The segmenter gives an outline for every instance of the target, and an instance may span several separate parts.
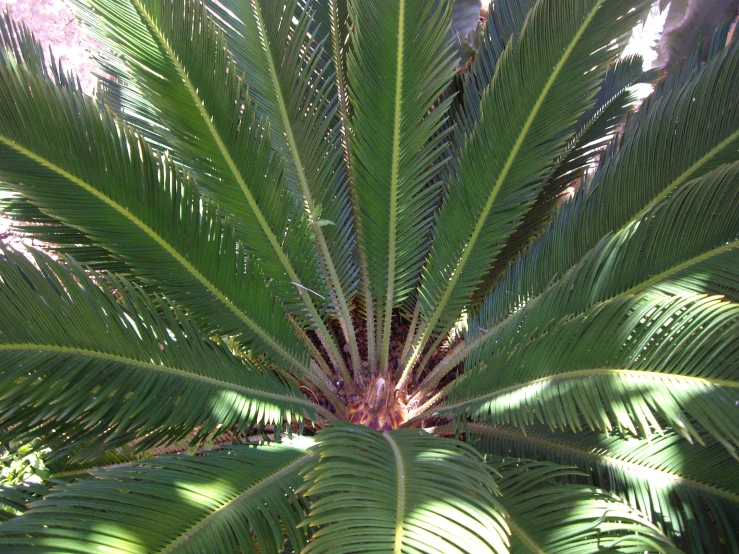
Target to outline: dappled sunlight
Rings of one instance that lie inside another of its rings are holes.
[[[701,541],[695,530],[713,527],[709,520],[739,500],[735,492],[739,475],[728,474],[723,468],[732,463],[730,456],[720,444],[705,437],[707,446],[692,445],[671,431],[648,440],[616,434],[607,435],[600,432],[551,431],[544,425],[528,426],[524,429],[508,426],[469,423],[467,439],[483,453],[492,453],[514,459],[523,458],[546,460],[579,468],[585,475],[567,477],[575,483],[590,484],[614,492],[670,534],[681,535],[686,542],[694,541],[697,549]],[[731,532],[731,524],[724,521],[721,533]]]
[[[238,421],[240,425],[246,428],[255,420],[263,421],[267,424],[273,424],[283,421],[284,417],[283,411],[276,405],[262,399],[257,399],[240,392],[224,389],[214,392],[208,400],[213,419],[220,421]]]
[[[490,518],[489,514],[485,514],[471,502],[466,505],[458,496],[446,498],[442,496],[437,499],[417,504],[410,509],[404,519],[403,534],[409,545],[415,541],[424,552],[443,554],[450,552],[456,552],[455,548],[461,548],[463,552],[506,552],[510,544],[510,528],[501,509],[497,518]],[[422,532],[415,528],[420,526]]]
[[[0,239],[37,244],[56,253],[0,251],[0,424],[4,440],[34,438],[50,449],[48,478],[34,489],[0,488],[0,503],[16,509],[0,513],[0,552],[130,553],[468,554],[633,552],[738,551],[739,344],[739,188],[739,47],[727,22],[685,64],[652,70],[666,15],[650,0],[66,0],[83,30],[100,77],[92,96],[49,59],[25,28],[0,15]]]
[[[90,524],[88,539],[89,543],[85,552],[117,553],[136,554],[148,554],[149,551],[144,540],[137,536],[136,528],[128,525],[126,526],[109,522],[104,523],[96,523]],[[91,544],[97,544],[97,548],[90,548]]]
[[[583,423],[591,429],[609,432],[616,430],[646,437],[662,434],[665,427],[671,425],[688,440],[701,440],[688,415],[689,412],[705,427],[719,432],[734,406],[727,389],[711,379],[621,368],[574,370],[546,377],[498,391],[480,407],[479,413],[488,415],[483,417],[497,423],[530,424],[541,422],[555,428],[584,429]],[[698,409],[696,402],[704,404],[705,408]],[[706,404],[710,395],[711,408]]]
[[[173,492],[180,500],[198,508],[202,508],[209,511],[217,508],[227,501],[231,488],[229,483],[217,480],[212,480],[207,482],[195,481],[196,482],[180,481],[173,481]]]

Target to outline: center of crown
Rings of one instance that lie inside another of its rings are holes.
[[[388,373],[384,373],[372,377],[360,395],[348,404],[348,411],[347,420],[353,423],[361,424],[380,431],[396,429],[407,419],[407,412],[406,407],[398,398],[395,391],[395,384]]]

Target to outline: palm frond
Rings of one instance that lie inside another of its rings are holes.
[[[491,5],[482,37],[482,41],[469,70],[464,73],[459,92],[459,98],[454,101],[455,109],[451,110],[457,126],[453,134],[457,148],[463,147],[464,137],[472,133],[481,114],[480,108],[484,92],[493,80],[498,62],[511,37],[519,35],[528,15],[536,4],[536,0],[499,0]]]
[[[167,152],[177,159],[176,140],[169,129],[160,118],[156,110],[137,84],[135,75],[127,65],[124,57],[117,51],[115,41],[98,32],[98,19],[91,10],[89,2],[82,0],[69,0],[66,4],[73,13],[83,33],[83,43],[89,54],[90,62],[94,64],[97,81],[95,95],[98,101],[122,119],[148,141],[157,152]],[[187,159],[178,160],[182,165],[187,165]]]
[[[306,542],[305,532],[297,527],[307,510],[306,503],[293,493],[301,482],[299,471],[311,460],[300,441],[285,445],[238,446],[197,456],[166,456],[96,473],[93,479],[55,487],[41,500],[32,504],[24,516],[0,524],[0,545],[5,551],[83,553],[102,548],[123,552],[184,552],[188,553],[241,551],[252,554],[260,552],[280,552],[287,544],[298,551]]]
[[[465,357],[469,367],[479,364],[494,353],[513,347],[525,339],[544,333],[551,325],[584,311],[600,302],[622,295],[629,295],[649,289],[658,290],[668,294],[701,293],[722,295],[737,301],[736,275],[739,270],[739,218],[734,207],[739,200],[739,163],[725,165],[682,187],[637,220],[614,235],[605,237],[572,268],[540,294],[527,302],[522,307],[491,329],[486,329],[483,324],[499,307],[492,299],[502,299],[502,293],[498,292],[470,324],[466,340],[430,373],[423,386],[425,391]],[[526,265],[527,276],[519,275],[524,280],[533,271]]]
[[[31,483],[23,483],[14,485],[0,485],[0,523],[9,520],[22,514],[28,509],[30,503],[41,498],[48,493],[49,488],[45,484]]]
[[[666,424],[689,441],[703,441],[694,423],[703,428],[735,457],[739,436],[739,425],[732,416],[739,398],[739,383],[736,379],[739,326],[739,304],[722,301],[721,297],[690,294],[675,296],[646,292],[619,297],[603,303],[583,314],[553,327],[549,332],[489,358],[486,365],[468,371],[453,385],[448,402],[437,409],[438,413],[461,415],[468,414],[473,418],[524,426],[539,421],[553,428],[583,429],[583,418],[587,428],[607,431],[617,430],[649,437],[661,433]]]
[[[79,230],[63,223],[57,219],[44,213],[35,205],[16,193],[8,186],[0,183],[0,189],[7,194],[5,198],[0,198],[0,215],[9,221],[10,230],[15,236],[28,237],[43,243],[46,250],[65,255],[70,255],[78,262],[92,269],[110,271],[136,280],[126,263],[116,258],[105,249],[95,245],[89,237]]]
[[[454,66],[452,46],[446,37],[451,15],[448,5],[416,0],[402,0],[396,4],[379,1],[349,2],[349,13],[352,23],[351,49],[346,60],[349,94],[354,115],[352,123],[353,172],[369,269],[372,294],[382,315],[381,366],[387,371],[392,310],[405,300],[416,284],[425,252],[438,190],[426,185],[441,166],[431,164],[441,153],[442,137],[435,133],[443,123],[449,102],[434,106],[453,74]]]
[[[469,442],[481,452],[507,457],[536,459],[576,466],[594,486],[611,491],[639,510],[664,531],[673,542],[688,552],[736,552],[739,546],[735,523],[739,517],[739,467],[722,446],[706,437],[706,446],[689,445],[673,432],[651,440],[631,439],[594,432],[553,432],[543,425],[528,426],[525,433],[511,426],[492,426],[470,423],[466,429],[470,434]]]
[[[33,264],[20,254],[5,251],[0,259],[0,296],[4,308],[0,316],[0,357],[3,369],[0,402],[0,417],[10,439],[28,440],[43,435],[57,456],[90,440],[84,455],[124,445],[140,437],[135,449],[143,450],[167,441],[181,440],[197,429],[193,444],[201,443],[208,435],[227,431],[235,426],[242,433],[256,424],[282,424],[286,414],[315,417],[317,410],[329,414],[303,397],[298,390],[267,369],[236,358],[224,346],[213,343],[169,303],[160,298],[158,308],[148,297],[124,280],[111,277],[105,283],[119,297],[92,282],[83,269],[75,265],[65,268],[41,253],[33,253]]]
[[[329,26],[316,26],[310,1],[301,11],[299,0],[291,0],[284,5],[256,0],[252,3],[252,18],[261,41],[259,58],[262,67],[267,69],[272,83],[273,95],[285,130],[290,163],[294,168],[311,230],[317,242],[317,251],[332,298],[335,316],[339,319],[350,349],[353,368],[358,372],[361,364],[350,312],[351,302],[357,290],[357,269],[353,259],[354,239],[353,216],[341,141],[342,132],[338,122],[338,97],[333,75],[334,68],[323,47],[331,44]]]
[[[128,447],[108,450],[92,459],[80,457],[73,451],[65,457],[56,457],[50,461],[48,468],[51,473],[49,484],[63,484],[82,479],[90,479],[97,473],[103,473],[110,469],[114,469],[130,465],[156,457],[152,452],[156,452],[159,448],[150,449],[142,452]],[[188,450],[189,442],[182,441],[182,447],[180,451]],[[176,442],[169,446],[173,448],[180,444]],[[192,451],[201,445],[193,444]],[[207,443],[201,447],[206,450]]]
[[[245,258],[244,249],[234,239],[233,232],[212,204],[199,197],[195,185],[166,158],[157,159],[143,140],[79,92],[60,88],[46,79],[22,73],[14,74],[8,65],[0,66],[0,179],[46,214],[86,235],[90,240],[126,262],[137,275],[193,312],[204,330],[239,336],[258,355],[268,351],[281,366],[302,376],[311,375],[306,348],[295,340],[294,326],[286,319],[283,306],[274,300],[254,262]],[[35,132],[44,127],[45,134]]]
[[[329,0],[329,14],[336,85],[339,107],[338,113],[343,140],[347,177],[346,181],[354,217],[355,235],[355,256],[360,274],[362,299],[357,307],[366,318],[367,361],[369,367],[373,370],[378,367],[377,356],[376,314],[372,294],[366,249],[362,239],[363,232],[359,206],[357,202],[355,175],[354,171],[353,134],[351,123],[353,112],[349,99],[347,68],[347,59],[350,41],[349,29],[350,23],[347,0]]]
[[[501,474],[501,502],[509,513],[512,536],[511,552],[521,552],[561,554],[587,554],[615,549],[619,552],[639,554],[646,552],[677,553],[678,549],[652,524],[641,514],[610,493],[590,486],[567,483],[577,473],[570,468],[546,462],[510,459],[492,460],[492,467]]]
[[[251,2],[208,2],[210,9],[221,22],[237,65],[244,73],[259,112],[263,112],[274,127],[273,136],[281,149],[288,177],[304,204],[331,295],[335,317],[339,320],[349,345],[352,364],[357,372],[360,367],[359,353],[350,313],[358,282],[353,252],[355,245],[352,211],[341,142],[342,130],[339,121],[340,94],[334,73],[335,67],[330,55],[336,49],[330,33],[333,28],[344,23],[331,22],[332,11],[323,2],[292,0],[285,3],[257,1]]]
[[[568,316],[583,313],[587,308],[620,295],[630,295],[650,288],[668,293],[722,294],[735,301],[736,271],[739,267],[739,216],[735,209],[739,199],[739,162],[725,165],[698,179],[687,184],[653,208],[640,219],[617,233],[600,241],[577,265],[549,287],[540,297],[531,301],[512,318],[496,328],[494,333],[497,346],[489,340],[481,342],[486,345],[469,358],[471,364],[475,364],[495,350],[520,339],[512,337],[514,320],[517,334],[544,333],[549,322],[557,322]],[[470,327],[470,337],[484,334],[475,320]]]
[[[123,264],[116,265],[103,249],[95,247],[85,235],[76,229],[68,226],[42,212],[32,204],[10,191],[7,186],[0,182],[0,190],[12,193],[0,199],[0,213],[10,221],[13,230],[16,234],[29,235],[41,240],[53,243],[56,250],[63,252],[67,244],[75,251],[75,259],[81,262],[84,257],[97,264],[103,262],[106,268],[124,270]],[[14,67],[14,71],[49,79],[58,86],[75,91],[79,89],[74,78],[63,70],[62,66],[53,59],[49,60],[45,54],[41,45],[35,38],[32,32],[21,22],[13,21],[7,12],[0,16],[0,58],[7,64]],[[42,224],[44,236],[40,236],[42,229],[35,227]]]
[[[39,75],[47,75],[52,74],[58,77],[57,83],[61,85],[67,84],[64,73],[59,71],[59,66],[55,63],[48,64],[43,49],[25,24],[17,22],[10,18],[10,14],[6,11],[0,15],[0,57],[15,66],[16,70]],[[69,85],[74,86],[74,81],[70,81]]]
[[[618,52],[608,48],[609,43],[634,25],[643,12],[643,3],[630,1],[603,2],[598,1],[565,3],[543,0],[531,11],[520,34],[502,54],[493,81],[482,97],[480,119],[459,157],[457,173],[448,176],[451,181],[449,193],[435,221],[435,227],[445,232],[438,233],[424,268],[421,290],[421,311],[426,329],[405,371],[403,381],[408,378],[410,370],[428,339],[450,328],[461,314],[466,302],[519,220],[534,200],[555,159],[564,151],[573,134],[567,131],[591,106],[598,84]]]
[[[132,0],[123,3],[112,0],[96,0],[87,8],[93,35],[112,42],[125,58],[138,86],[176,140],[177,159],[187,159],[187,169],[197,177],[199,185],[230,217],[237,235],[259,260],[260,268],[271,281],[271,288],[305,326],[314,326],[332,361],[346,373],[343,358],[318,312],[331,295],[318,264],[319,257],[311,233],[319,221],[314,212],[304,216],[302,207],[281,176],[282,166],[278,156],[273,156],[268,132],[263,129],[236,69],[222,34],[209,17],[204,5],[188,0]],[[320,150],[321,139],[312,145]]]
[[[284,12],[291,14],[278,27],[289,32],[284,43],[264,43],[266,29],[260,26],[259,15],[265,7],[271,16],[271,2],[242,2],[238,0],[203,0],[210,14],[223,33],[239,74],[243,76],[250,91],[250,97],[254,104],[254,108],[262,120],[269,121],[273,148],[283,161],[287,180],[296,196],[300,196],[298,177],[295,166],[291,159],[291,152],[285,125],[292,126],[291,122],[286,120],[288,106],[280,107],[280,100],[276,95],[276,79],[279,84],[281,68],[276,65],[270,67],[266,56],[283,53],[291,48],[288,42],[295,45],[300,44],[307,49],[303,54],[309,59],[308,51],[319,54],[322,49],[333,52],[333,42],[322,40],[328,35],[330,14],[323,2],[312,0],[303,0],[283,2]],[[304,31],[307,24],[308,32],[316,39],[309,42],[305,41],[306,36],[290,32],[302,26]],[[297,24],[292,19],[292,15],[297,20]]]
[[[601,84],[593,106],[574,125],[575,133],[566,150],[560,157],[533,204],[496,258],[492,268],[476,291],[470,303],[470,310],[474,313],[475,309],[487,296],[501,275],[535,236],[539,234],[555,210],[568,186],[586,177],[587,171],[596,165],[595,161],[614,137],[617,129],[624,121],[636,98],[630,87],[637,83],[648,81],[654,77],[654,72],[642,72],[642,61],[639,56],[619,60],[608,69]]]
[[[313,539],[305,548],[304,553],[355,554],[365,552],[423,552],[436,554],[502,552],[507,550],[507,529],[495,498],[497,488],[492,475],[476,452],[464,443],[432,436],[420,430],[398,430],[382,434],[367,427],[338,423],[321,431],[315,451],[316,463],[304,474],[307,481],[305,492],[313,501],[307,523],[314,528]]]
[[[739,43],[735,41],[722,55],[718,55],[700,72],[691,69],[684,77],[676,76],[661,84],[630,120],[619,143],[605,152],[600,169],[591,184],[580,187],[574,199],[559,211],[542,234],[509,269],[486,301],[478,318],[480,327],[489,329],[548,288],[553,281],[560,278],[606,235],[632,224],[682,185],[722,165],[739,159],[739,100],[734,92],[739,86]]]

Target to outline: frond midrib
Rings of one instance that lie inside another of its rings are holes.
[[[625,291],[617,296],[633,295],[692,266],[705,261],[713,257],[724,253],[734,248],[739,247],[739,239],[725,243],[718,247],[693,257],[667,269]]]
[[[479,424],[469,423],[468,427],[470,431],[490,436],[500,436],[511,440],[528,443],[548,449],[552,449],[598,462],[604,462],[610,465],[623,468],[635,474],[646,473],[657,476],[661,479],[673,481],[710,494],[715,496],[724,498],[732,502],[739,503],[739,495],[712,485],[691,479],[672,472],[618,459],[610,456],[597,454],[589,450],[579,449],[572,446],[567,446],[552,440],[517,433],[511,430],[498,429]]]
[[[420,390],[432,385],[452,368],[464,360],[477,348],[495,336],[494,329],[506,324],[510,320],[519,314],[520,310],[510,314],[496,324],[494,328],[477,336],[470,341],[461,343],[456,349],[451,351],[425,379]],[[605,300],[636,294],[692,266],[724,253],[739,246],[739,239],[721,245],[674,265],[620,293],[613,295]],[[552,283],[540,293],[526,301],[526,306],[534,303],[550,290],[554,288],[570,273],[577,270],[578,266],[574,266],[559,279]],[[567,315],[573,317],[581,315],[586,312],[581,310]],[[632,219],[629,223],[636,221]]]
[[[576,46],[605,0],[599,0],[594,6],[568,45],[544,86],[528,116],[514,144],[479,216],[476,223],[471,236],[458,260],[454,270],[444,291],[427,323],[426,329],[413,355],[405,369],[398,387],[407,379],[423,347],[434,331],[437,323],[441,316],[474,246],[500,190],[515,160],[532,125],[548,94]]]
[[[156,37],[160,45],[165,51],[170,61],[174,65],[201,117],[217,146],[222,157],[227,164],[272,248],[289,277],[296,286],[300,296],[322,334],[326,336],[327,341],[329,336],[315,307],[306,287],[302,283],[260,208],[224,143],[187,73],[166,39],[162,34],[143,5],[140,0],[133,0],[140,14],[146,21],[147,26]],[[343,358],[334,351],[338,364],[343,364]]]
[[[535,540],[519,526],[514,522],[512,517],[509,517],[506,522],[513,534],[515,534],[533,554],[546,554],[546,551],[542,549]]]
[[[276,472],[261,480],[224,504],[206,515],[199,521],[193,525],[182,531],[178,537],[157,551],[160,554],[174,551],[183,541],[188,540],[187,537],[198,532],[212,521],[214,517],[218,516],[233,508],[238,504],[256,493],[262,489],[272,484],[296,469],[304,465],[312,459],[313,454],[307,454],[292,462]]]
[[[356,193],[356,186],[353,162],[354,154],[352,144],[352,133],[350,125],[350,120],[345,68],[342,62],[342,46],[339,31],[341,24],[337,0],[331,0],[331,25],[337,93],[339,101],[339,109],[342,125],[341,129],[344,140],[343,144],[346,164],[349,197],[353,215],[355,234],[355,248],[362,284],[362,294],[364,298],[366,319],[366,326],[367,356],[370,368],[374,368],[376,364],[376,335],[374,304],[371,292],[369,277],[369,271],[363,236],[363,228]]]
[[[275,97],[283,123],[288,144],[308,213],[308,219],[312,230],[318,242],[321,255],[333,286],[333,290],[345,321],[351,352],[352,359],[355,366],[355,371],[359,371],[360,365],[358,347],[354,336],[352,320],[346,299],[322,229],[315,215],[315,207],[302,160],[293,131],[293,124],[289,117],[270,44],[269,38],[266,33],[260,4],[260,0],[254,0],[253,5],[260,29],[262,29],[265,54],[275,93]],[[339,365],[343,365],[343,359],[339,354],[337,361]]]
[[[382,436],[387,440],[391,447],[395,459],[396,473],[396,516],[394,538],[394,554],[402,554],[404,531],[405,503],[405,465],[403,461],[402,455],[396,443],[388,433],[383,433]]]
[[[696,172],[722,150],[735,140],[739,139],[739,129],[722,141],[695,162],[675,179],[648,203],[635,215],[628,221],[623,224],[616,232],[621,231],[633,221],[638,220],[661,201],[674,191],[681,185],[689,180],[692,175]]]
[[[391,151],[391,168],[389,200],[388,259],[387,281],[384,311],[384,323],[381,358],[383,371],[387,372],[389,360],[389,351],[395,283],[397,225],[400,149],[402,106],[405,29],[405,0],[400,0],[399,5],[395,87],[393,113],[393,137]]]
[[[0,352],[5,351],[49,352],[59,354],[71,355],[122,363],[127,365],[204,383],[208,385],[230,390],[250,396],[302,405],[314,410],[321,412],[323,416],[334,417],[326,410],[303,398],[262,391],[220,379],[202,375],[169,365],[143,361],[138,359],[84,348],[61,346],[53,344],[29,343],[10,343],[0,344]]]
[[[30,159],[75,184],[113,209],[136,226],[160,246],[165,252],[179,263],[183,268],[220,301],[249,328],[303,374],[311,374],[310,370],[306,367],[273,338],[269,333],[242,311],[224,294],[166,241],[149,226],[125,208],[90,185],[52,162],[34,153],[1,134],[0,141]]]
[[[452,404],[438,407],[434,412],[455,410],[477,402],[493,399],[498,396],[526,388],[530,386],[562,380],[587,378],[592,377],[605,377],[614,376],[634,377],[642,379],[663,379],[690,382],[697,385],[723,387],[739,389],[739,381],[733,381],[669,373],[657,371],[634,370],[627,368],[589,368],[569,371],[555,374],[506,387],[502,389]]]

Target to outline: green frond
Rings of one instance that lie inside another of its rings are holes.
[[[463,137],[472,133],[481,114],[480,108],[484,92],[493,80],[499,60],[511,37],[519,35],[528,15],[536,4],[536,0],[498,0],[490,6],[480,46],[468,71],[463,75],[460,99],[454,100],[459,109],[453,111],[453,119],[459,123],[454,133],[458,149],[463,146]]]
[[[58,77],[58,85],[66,84],[64,73],[58,71],[59,66],[52,62],[49,69],[43,49],[32,33],[24,24],[11,19],[9,13],[6,11],[0,15],[0,58],[6,63],[15,67],[16,71],[22,71],[37,75],[48,75],[52,74]],[[73,86],[75,82],[68,83]]]
[[[619,60],[610,67],[604,76],[593,106],[582,116],[574,126],[575,133],[566,150],[560,157],[533,204],[496,258],[492,268],[474,294],[469,306],[474,314],[475,306],[481,303],[508,266],[541,231],[559,203],[563,200],[562,195],[570,184],[584,178],[586,171],[596,165],[595,161],[614,137],[617,129],[624,121],[635,100],[635,95],[629,87],[653,77],[653,72],[642,72],[642,61],[639,56]]]
[[[140,89],[176,140],[176,159],[187,160],[186,166],[206,194],[217,202],[224,214],[228,215],[237,235],[258,259],[262,271],[271,281],[271,288],[301,320],[306,306],[309,313],[305,325],[317,325],[324,341],[331,341],[316,306],[330,296],[318,267],[318,257],[301,207],[281,177],[282,165],[272,153],[269,136],[258,119],[243,83],[238,75],[221,32],[209,18],[204,6],[188,0],[132,0],[128,1],[96,0],[89,6],[78,5],[80,9],[88,9],[92,35],[112,43],[124,58]]]
[[[272,85],[271,94],[284,128],[287,140],[286,163],[294,169],[298,187],[311,230],[317,245],[316,249],[332,301],[333,316],[339,319],[350,349],[353,369],[357,372],[360,368],[359,354],[350,313],[351,303],[358,287],[357,270],[353,257],[354,243],[353,215],[341,142],[342,134],[338,116],[339,105],[332,61],[326,57],[324,47],[331,48],[330,27],[316,24],[311,2],[306,2],[303,10],[299,0],[291,0],[284,5],[278,2],[256,0],[251,3],[250,14],[244,14],[245,19],[252,20],[252,32],[260,38],[261,47],[252,61],[267,70]]]
[[[296,341],[294,328],[284,315],[284,309],[271,295],[256,264],[245,258],[243,247],[236,242],[228,224],[221,224],[221,215],[214,206],[198,195],[195,185],[166,158],[157,159],[143,140],[79,92],[59,88],[45,79],[23,74],[14,75],[6,64],[0,68],[0,178],[40,210],[59,221],[85,234],[89,240],[123,260],[136,275],[191,311],[199,324],[208,331],[237,336],[258,355],[268,352],[278,365],[301,376],[311,375],[306,349]]]
[[[0,247],[0,440],[24,441],[3,459],[38,461],[38,473],[3,469],[0,490],[0,552],[214,552],[336,554],[678,552],[729,554],[739,547],[739,246],[739,41],[726,45],[730,26],[722,23],[710,43],[661,74],[652,94],[632,113],[632,84],[657,78],[635,58],[618,59],[624,43],[652,0],[494,0],[484,21],[477,20],[481,0],[187,0],[68,0],[83,27],[101,78],[91,98],[24,26],[0,15],[0,209],[16,231],[43,242],[49,253]],[[474,26],[474,53],[459,37],[462,12]],[[381,432],[340,420],[381,422],[402,427]],[[471,62],[455,66],[458,46]]]
[[[484,322],[494,317],[503,296],[500,290],[491,296],[479,315],[471,321],[465,341],[433,370],[421,388],[426,391],[460,361],[467,359],[467,368],[481,364],[496,352],[501,352],[545,332],[550,327],[566,318],[583,313],[592,306],[620,295],[630,295],[646,290],[654,290],[669,294],[721,294],[734,301],[738,300],[736,275],[739,271],[739,217],[735,208],[739,200],[739,163],[725,165],[684,186],[654,207],[641,218],[615,234],[604,238],[573,267],[532,300],[519,299],[523,306],[491,329],[484,327]],[[524,281],[533,271],[528,265],[522,274],[509,272],[507,279],[517,277]]]
[[[513,346],[525,337],[543,334],[548,326],[619,295],[630,295],[646,290],[656,290],[668,294],[719,294],[736,301],[739,267],[739,214],[735,208],[739,203],[739,162],[725,165],[684,186],[654,207],[641,218],[612,236],[605,237],[571,269],[544,292],[489,332],[481,329],[481,323],[489,314],[484,312],[470,324],[468,342],[473,351],[467,361],[470,366],[481,363],[494,352]]]
[[[486,301],[478,319],[480,327],[489,329],[548,288],[556,280],[560,278],[606,235],[631,225],[660,202],[686,183],[724,164],[739,160],[739,98],[734,92],[739,86],[739,42],[734,41],[722,55],[717,55],[701,72],[689,71],[684,78],[672,77],[669,83],[663,82],[630,120],[619,143],[606,150],[601,166],[592,183],[580,187],[573,200],[562,207],[544,231],[509,269]]]
[[[500,481],[502,496],[500,501],[510,516],[509,525],[511,529],[511,553],[556,554],[589,554],[596,552],[614,550],[618,552],[640,554],[647,552],[674,553],[680,552],[662,533],[641,514],[610,493],[594,487],[568,483],[577,473],[570,468],[551,463],[507,458],[494,460],[491,465],[502,477]]]
[[[614,493],[644,514],[670,537],[673,542],[688,552],[730,553],[739,550],[739,541],[735,524],[739,517],[739,466],[720,444],[705,437],[706,446],[690,445],[675,433],[669,433],[651,440],[631,439],[594,432],[553,432],[541,425],[528,426],[525,432],[511,426],[490,426],[471,423],[467,428],[470,442],[481,452],[507,457],[547,460],[561,464],[573,465],[586,474],[591,484]]]
[[[147,460],[156,457],[152,453],[156,448],[141,452],[129,447],[123,447],[118,449],[108,450],[92,459],[76,456],[74,451],[65,457],[51,460],[48,468],[52,474],[48,482],[56,484],[63,484],[82,479],[90,479],[97,473],[103,473],[110,469],[114,469]],[[184,443],[182,451],[186,450]]]
[[[613,430],[646,436],[659,435],[666,424],[690,441],[703,439],[693,423],[698,424],[736,456],[736,447],[739,442],[739,425],[733,416],[739,396],[736,365],[739,333],[739,304],[722,301],[721,297],[700,295],[668,296],[652,292],[621,296],[601,304],[582,315],[556,325],[547,333],[533,340],[527,340],[486,360],[486,365],[469,370],[453,385],[448,401],[437,409],[440,414],[469,415],[474,419],[525,426],[537,422],[544,422],[551,428]]]
[[[30,503],[34,502],[48,493],[49,488],[43,484],[33,483],[23,483],[14,485],[0,485],[0,523],[14,518],[24,513],[29,507]]]
[[[300,45],[307,48],[304,59],[296,63],[305,63],[310,56],[307,52],[315,52],[322,58],[321,49],[332,50],[333,43],[322,39],[329,34],[329,26],[325,20],[328,11],[324,2],[305,0],[282,2],[281,6],[291,17],[286,17],[281,27],[283,31],[297,29],[296,25],[304,28],[308,25],[308,33],[317,39],[311,43],[305,41],[305,37],[291,32],[287,38],[283,34],[284,43],[269,43],[270,51],[266,49],[263,32],[274,31],[261,28],[255,10],[266,7],[269,12],[274,8],[269,5],[278,3],[260,1],[256,3],[233,0],[203,0],[210,14],[223,33],[239,74],[243,75],[256,111],[262,120],[269,121],[273,148],[283,161],[287,179],[296,195],[300,196],[296,167],[293,163],[285,125],[293,125],[284,119],[287,114],[280,105],[280,100],[276,95],[275,80],[287,76],[287,71],[280,75],[282,68],[276,66],[270,67],[266,57],[273,52],[296,52],[289,45]],[[293,107],[283,106],[289,110]],[[300,23],[293,21],[292,16]]]
[[[555,207],[559,196],[577,174],[604,146],[626,114],[634,97],[626,88],[637,82],[654,79],[654,72],[641,73],[641,58],[631,57],[616,61],[607,71],[599,87],[593,106],[584,113],[571,129],[574,135],[541,189],[536,200],[507,241],[481,285],[475,291],[468,307],[473,313],[510,262],[538,232]],[[465,137],[471,133],[480,117],[480,106],[484,90],[492,82],[497,63],[511,37],[519,35],[535,0],[500,0],[491,5],[481,46],[469,71],[465,72],[460,92],[452,107],[452,119],[458,126],[453,134],[456,151],[463,147]],[[617,39],[618,47],[625,41]],[[454,166],[456,156],[449,162]]]
[[[436,553],[440,554],[507,552],[507,528],[495,496],[497,488],[491,473],[474,450],[462,442],[432,436],[421,430],[399,430],[383,433],[361,426],[338,423],[320,432],[314,454],[317,461],[305,474],[305,494],[313,499],[307,523],[314,529],[313,538],[303,552],[309,554],[324,552],[333,554],[384,553]]]
[[[352,122],[353,173],[369,272],[370,287],[382,317],[381,366],[387,370],[392,310],[408,297],[416,286],[427,247],[433,213],[440,190],[426,185],[441,167],[431,165],[442,153],[443,137],[436,133],[444,121],[449,101],[437,106],[437,100],[452,77],[454,68],[452,45],[446,38],[451,14],[447,3],[437,5],[423,0],[400,0],[400,2],[368,1],[349,2],[349,15],[352,21],[351,48],[347,60],[349,96],[354,114]]]
[[[453,133],[455,147],[459,151],[464,145],[464,138],[473,132],[481,114],[480,107],[485,90],[492,83],[499,60],[511,38],[519,35],[528,15],[536,4],[536,0],[498,0],[489,6],[488,16],[482,36],[482,40],[468,71],[464,72],[459,81],[458,94],[452,105],[452,119],[457,125]],[[454,164],[456,160],[452,159],[450,163]]]
[[[461,314],[466,303],[515,226],[533,202],[554,161],[564,152],[572,134],[568,129],[591,107],[598,85],[618,52],[608,44],[634,25],[644,11],[642,2],[626,1],[604,2],[600,0],[564,2],[543,0],[530,13],[521,32],[504,51],[498,63],[493,81],[483,94],[480,107],[481,116],[459,155],[456,172],[450,175],[449,192],[435,220],[437,234],[424,269],[420,292],[422,316],[426,324],[426,330],[409,365],[413,364],[428,338],[451,328]]]
[[[76,260],[82,262],[85,258],[96,264],[103,262],[106,269],[116,269],[125,271],[123,264],[116,264],[102,249],[95,247],[85,235],[76,229],[67,226],[46,214],[18,195],[9,194],[4,198],[0,198],[0,215],[10,220],[14,233],[28,235],[39,240],[53,243],[56,251],[64,252],[68,248],[74,251]],[[48,60],[41,45],[35,38],[32,32],[21,22],[14,22],[5,12],[0,18],[0,58],[15,71],[49,79],[61,87],[77,91],[79,87],[73,77],[67,74],[54,59]],[[0,188],[4,192],[10,192],[7,186],[0,182]],[[39,224],[43,225],[43,229],[39,228]]]
[[[280,552],[288,545],[298,551],[306,542],[306,533],[297,527],[307,510],[306,503],[294,493],[301,482],[299,473],[311,459],[304,449],[304,443],[292,441],[286,445],[238,446],[197,456],[165,456],[99,472],[91,479],[54,487],[44,499],[34,503],[25,514],[0,525],[0,548],[9,552],[36,552],[83,553],[104,549],[134,554],[176,552],[189,553],[238,551],[247,553]]]
[[[314,417],[322,409],[304,398],[299,391],[265,368],[235,358],[224,346],[213,343],[167,301],[158,298],[159,306],[126,281],[111,277],[101,281],[116,294],[94,283],[78,265],[62,266],[41,253],[33,253],[33,264],[18,253],[6,252],[0,258],[0,295],[3,307],[0,317],[0,391],[0,419],[10,439],[28,440],[41,435],[59,457],[67,450],[85,445],[85,455],[92,455],[141,439],[134,447],[140,451],[163,443],[179,440],[198,430],[192,441],[196,445],[212,434],[223,433],[234,427],[243,433],[256,424],[282,424],[286,415]]]
[[[325,2],[290,0],[284,3],[258,0],[253,2],[206,2],[225,33],[237,67],[242,71],[258,111],[268,118],[272,127],[273,142],[279,145],[289,181],[302,199],[315,237],[324,275],[330,286],[334,316],[341,321],[351,350],[352,364],[358,370],[360,363],[350,312],[353,298],[357,294],[358,277],[353,252],[355,245],[352,210],[341,141],[343,136],[339,116],[341,98],[332,57],[335,47],[331,34],[334,25],[331,21],[332,8]]]
[[[625,120],[637,97],[631,89],[635,84],[648,82],[654,79],[655,71],[642,71],[643,59],[639,56],[631,56],[618,60],[610,66],[601,83],[594,104],[574,125],[575,134],[564,156],[559,159],[555,169],[548,181],[549,197],[554,197],[563,191],[566,185],[571,183],[589,166],[595,166],[594,159],[605,150],[607,144],[615,137],[617,129]]]
[[[136,81],[134,73],[127,65],[125,59],[117,50],[115,41],[99,32],[98,18],[91,10],[90,3],[85,0],[69,0],[66,4],[73,13],[83,33],[83,44],[89,54],[90,62],[94,64],[97,83],[95,94],[98,101],[123,120],[145,138],[157,152],[168,152],[177,160],[176,141],[169,128],[165,126],[154,107],[148,100]],[[182,165],[187,165],[187,159],[177,159]]]
[[[347,186],[354,217],[355,235],[355,254],[361,282],[360,288],[362,297],[357,306],[358,312],[363,315],[366,321],[367,364],[373,370],[378,367],[377,350],[376,312],[370,282],[370,277],[365,245],[362,240],[363,232],[359,206],[357,202],[355,174],[354,168],[353,135],[351,124],[353,112],[349,99],[347,65],[350,40],[349,30],[351,23],[348,10],[348,0],[329,0],[329,16],[331,31],[331,42],[336,85],[339,107],[338,114],[340,121],[347,174]]]

